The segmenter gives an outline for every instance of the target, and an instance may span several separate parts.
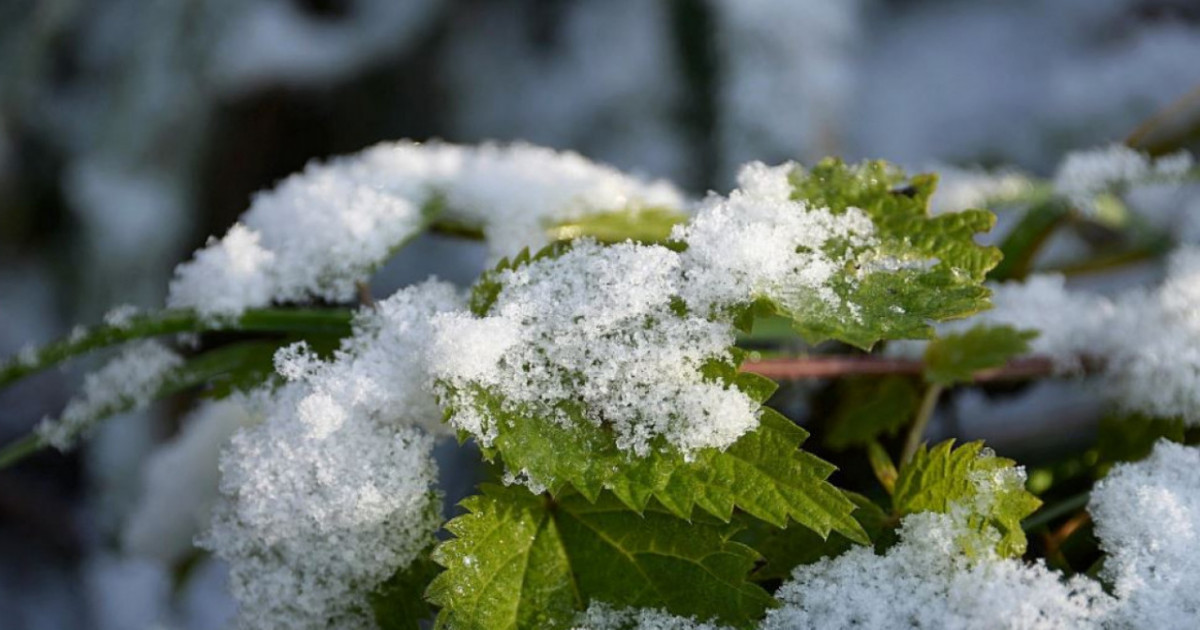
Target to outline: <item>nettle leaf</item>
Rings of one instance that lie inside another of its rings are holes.
[[[566,628],[591,601],[602,601],[618,607],[650,607],[666,609],[674,614],[750,627],[774,603],[770,595],[746,579],[758,557],[754,549],[730,540],[738,527],[710,520],[684,521],[655,505],[638,515],[607,493],[593,502],[577,494],[564,494],[556,499],[533,494],[522,487],[484,485],[481,493],[461,503],[469,512],[446,525],[455,537],[438,546],[433,558],[447,569],[434,580],[427,594],[432,602],[442,607],[437,627],[468,629]]]
[[[970,210],[930,217],[927,204],[936,186],[936,175],[918,175],[906,180],[903,172],[883,162],[871,161],[849,166],[836,159],[825,159],[809,171],[798,167],[791,175],[794,199],[807,201],[812,207],[827,207],[837,215],[851,208],[862,209],[874,224],[878,244],[855,251],[857,263],[832,282],[831,288],[851,309],[780,310],[793,318],[797,330],[812,343],[833,338],[867,350],[878,340],[932,337],[929,322],[966,316],[987,308],[990,293],[982,284],[987,273],[1001,258],[1000,250],[975,243],[975,234],[990,230],[996,217],[985,210]]]
[[[1025,553],[1026,539],[1020,522],[1040,506],[1041,501],[1025,489],[1021,476],[1015,475],[1014,461],[996,456],[979,441],[967,443],[955,449],[951,439],[929,449],[924,444],[901,469],[893,492],[893,508],[897,516],[926,511],[946,513],[952,509],[972,510],[971,522],[982,531],[990,527],[1001,535],[995,551],[1003,556],[1015,557]]]
[[[433,612],[424,597],[424,592],[433,579],[440,573],[440,567],[431,559],[427,553],[423,553],[408,567],[398,572],[371,594],[370,601],[376,622],[380,630],[417,630],[421,621],[432,618]]]
[[[662,242],[668,239],[674,226],[687,220],[687,215],[677,209],[662,207],[649,207],[618,210],[591,214],[555,224],[547,231],[553,240],[566,240],[583,237],[589,237],[601,242],[613,243],[631,240],[642,242]]]
[[[608,489],[629,508],[641,512],[654,499],[680,518],[692,518],[695,506],[724,520],[729,520],[735,507],[781,527],[791,519],[825,536],[835,530],[858,542],[870,542],[850,513],[856,507],[826,480],[836,467],[798,449],[809,434],[770,408],[763,408],[759,427],[746,434],[725,450],[701,449],[687,458],[676,448],[659,439],[650,455],[642,458],[619,449],[608,430],[579,419],[565,424],[537,414],[521,415],[507,412],[497,398],[481,387],[474,399],[487,407],[484,411],[499,419],[499,433],[491,446],[482,450],[489,460],[500,454],[509,470],[520,471],[546,484],[555,496],[571,487],[593,501]],[[745,390],[765,397],[775,386],[768,380],[753,374],[738,374],[735,381]]]
[[[828,432],[825,437],[825,443],[833,449],[842,449],[864,446],[884,435],[892,435],[910,422],[920,402],[920,395],[911,378],[893,375],[884,377],[843,378],[837,385],[839,405],[834,415]]]
[[[761,582],[788,579],[795,567],[813,563],[828,557],[836,557],[853,547],[855,542],[839,534],[834,533],[824,540],[810,529],[799,527],[778,528],[761,521],[751,521],[744,532],[740,532],[737,539],[747,543],[761,554],[765,561],[752,575],[752,579]],[[866,497],[852,492],[844,492],[857,507],[853,515],[873,540],[880,540],[887,528],[888,516],[883,509]]]
[[[1037,331],[1016,329],[1007,325],[978,325],[964,332],[945,335],[930,342],[924,355],[925,367],[924,376],[929,382],[947,386],[953,384],[970,382],[978,371],[1001,366],[1014,357],[1029,352],[1029,342],[1038,335]]]

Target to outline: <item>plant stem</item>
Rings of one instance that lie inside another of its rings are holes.
[[[927,427],[931,419],[939,398],[943,390],[943,386],[932,382],[927,388],[921,402],[915,419],[908,432],[901,456],[902,465],[907,463],[915,453],[920,445]]]
[[[853,376],[922,375],[926,366],[922,360],[885,357],[873,355],[843,355],[839,356],[815,356],[765,359],[757,361],[748,361],[742,366],[742,370],[778,380],[796,380]],[[1055,364],[1049,357],[1032,356],[1013,360],[1003,366],[977,371],[974,375],[974,382],[1012,381],[1051,376],[1055,373]],[[1093,365],[1096,361],[1087,360],[1084,365]]]
[[[0,469],[3,469],[22,460],[43,448],[45,444],[37,434],[31,433],[16,441],[8,444],[0,449]]]
[[[28,375],[94,350],[136,339],[171,334],[216,331],[279,333],[308,333],[345,335],[350,333],[351,311],[342,309],[253,309],[233,321],[216,323],[202,318],[190,310],[171,310],[132,316],[128,322],[120,326],[104,324],[81,330],[68,338],[54,342],[35,350],[27,356],[14,357],[0,363],[0,388]]]
[[[1065,515],[1084,508],[1090,499],[1090,492],[1083,492],[1067,498],[1060,502],[1052,505],[1047,505],[1023,521],[1022,528],[1028,532],[1048,524],[1058,518]]]

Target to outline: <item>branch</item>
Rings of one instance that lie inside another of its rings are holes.
[[[917,376],[923,374],[925,367],[923,360],[886,357],[871,355],[839,355],[768,359],[747,362],[742,366],[742,370],[777,380],[799,380],[853,376],[888,375],[910,375]],[[1050,376],[1056,373],[1055,364],[1049,357],[1031,356],[1013,360],[1001,367],[982,370],[975,373],[974,381],[978,383],[1004,381],[1018,381]]]

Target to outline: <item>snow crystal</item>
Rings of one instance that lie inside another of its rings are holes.
[[[879,556],[869,547],[857,547],[838,557],[799,567],[775,595],[784,606],[770,611],[761,627],[765,630],[868,628],[954,628],[1071,629],[1099,627],[1114,604],[1097,583],[1081,576],[1066,580],[1040,563],[1032,564],[988,554],[989,545],[963,545],[963,539],[979,535],[967,525],[967,511],[952,514],[922,513],[905,516],[899,530],[900,542]]]
[[[692,618],[674,616],[665,611],[654,609],[619,608],[601,602],[592,602],[585,612],[578,614],[572,630],[732,630],[728,627],[697,621]]]
[[[416,428],[383,424],[367,416],[351,415],[329,434],[315,435],[307,429],[313,419],[296,412],[307,391],[295,382],[276,391],[272,398],[257,396],[254,411],[264,417],[262,423],[240,430],[221,455],[221,497],[214,508],[211,528],[198,542],[230,565],[231,591],[239,603],[238,626],[248,629],[354,627],[371,625],[366,595],[431,544],[440,521],[436,514],[437,497],[431,488],[437,474],[431,455],[433,438]]]
[[[91,424],[102,416],[130,407],[144,407],[183,361],[179,355],[157,342],[144,341],[133,344],[97,371],[89,374],[85,377],[81,393],[70,400],[58,420],[47,417],[35,428],[40,439],[61,450],[70,449],[79,435],[90,428]]]
[[[1200,450],[1163,441],[1158,444],[1149,458],[1135,463],[1118,465],[1094,488],[1089,506],[1103,550],[1108,554],[1104,561],[1103,576],[1115,585],[1115,594],[1120,600],[1116,626],[1132,628],[1192,628],[1200,612]]]
[[[757,424],[757,404],[740,391],[701,377],[701,365],[712,360],[726,360],[735,336],[730,325],[676,312],[673,297],[680,291],[682,263],[679,254],[663,247],[626,243],[605,248],[585,239],[557,258],[544,258],[498,275],[502,288],[490,312],[482,318],[452,313],[435,317],[432,367],[446,403],[456,411],[449,422],[489,444],[497,429],[471,405],[472,386],[488,387],[509,409],[537,409],[536,413],[568,425],[572,420],[559,403],[576,400],[586,422],[612,426],[619,447],[643,456],[651,450],[653,440],[660,435],[686,452],[705,447],[726,447]],[[463,340],[481,344],[482,350],[462,353]]]
[[[252,420],[243,403],[234,398],[204,403],[189,416],[178,436],[155,451],[144,465],[142,476],[144,488],[142,497],[126,523],[122,536],[123,548],[134,555],[158,559],[166,563],[179,561],[193,551],[193,538],[208,521],[212,505],[217,499],[219,478],[218,461],[221,448],[239,427],[250,425]]]
[[[290,381],[273,392],[260,392],[249,399],[263,423],[238,431],[221,457],[221,494],[204,545],[230,564],[232,589],[240,604],[239,621],[245,628],[317,628],[370,623],[365,596],[429,545],[440,522],[435,511],[440,502],[431,488],[437,473],[431,454],[435,432],[445,433],[439,410],[430,392],[426,347],[433,315],[461,307],[463,299],[452,285],[431,281],[403,290],[357,315],[353,333],[329,361],[322,361],[300,346],[288,346],[276,356],[277,368]]]
[[[787,176],[797,165],[790,163],[772,167],[756,162],[745,166],[739,176],[739,187],[728,198],[710,197],[690,222],[674,227],[671,238],[687,242],[688,248],[681,254],[686,278],[682,296],[689,304],[703,312],[733,303],[743,303],[758,297],[767,297],[794,311],[843,306],[828,283],[848,264],[843,257],[832,257],[824,252],[829,241],[848,242],[851,246],[843,256],[852,256],[851,249],[872,245],[875,226],[866,214],[854,207],[837,216],[827,209],[810,208],[805,202],[790,200],[791,189]]]
[[[495,256],[514,254],[521,248],[546,244],[545,227],[551,223],[599,212],[652,207],[681,207],[682,196],[664,182],[645,183],[571,153],[562,153],[527,145],[464,147],[448,144],[399,142],[379,145],[356,155],[313,164],[270,191],[257,195],[250,209],[224,239],[213,242],[177,270],[168,304],[174,307],[193,308],[207,316],[233,316],[248,308],[316,296],[333,301],[349,301],[359,283],[398,246],[421,229],[427,209],[444,205],[443,219],[483,229]]]
[[[1182,152],[1152,161],[1150,157],[1126,146],[1114,144],[1103,148],[1069,153],[1062,161],[1054,177],[1054,188],[1082,210],[1095,213],[1096,209],[1094,201],[1097,195],[1140,181],[1177,179],[1185,175],[1192,167],[1192,158],[1188,153]]]

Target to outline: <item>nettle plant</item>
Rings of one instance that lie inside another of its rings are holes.
[[[884,162],[746,165],[732,194],[689,201],[669,184],[644,182],[572,155],[531,147],[394,143],[310,167],[256,198],[240,222],[177,269],[166,310],[150,313],[123,308],[60,343],[23,352],[0,368],[0,384],[101,346],[128,345],[93,375],[61,414],[2,452],[6,465],[47,444],[65,450],[104,417],[188,389],[202,394],[182,434],[150,465],[147,498],[125,529],[126,546],[174,553],[196,544],[227,563],[241,628],[378,627],[515,628],[1188,627],[1200,613],[1200,451],[1190,447],[1200,416],[1200,255],[1200,222],[1184,210],[1197,174],[1187,156],[1153,159],[1125,148],[1070,155],[1052,183],[1016,174],[945,172],[950,190],[934,198],[937,175],[908,176]],[[977,442],[924,442],[933,411],[956,390],[1054,377],[1080,378],[1113,403],[1096,448],[1059,456],[1033,475]],[[496,263],[467,291],[432,278],[376,302],[365,285],[372,271],[425,230],[484,240]],[[1064,274],[1030,274],[1044,243],[1063,233],[1099,232],[1104,249],[1077,238],[1075,268],[1108,265],[1115,241],[1119,260],[1172,254],[1162,286],[1103,295],[1067,289]],[[487,480],[445,521],[433,448],[454,439],[481,452]],[[805,429],[768,405],[777,386],[768,376],[834,378],[815,389]],[[987,205],[1013,217],[996,246],[980,245],[996,216],[966,205]],[[843,473],[813,451],[838,459]]]

